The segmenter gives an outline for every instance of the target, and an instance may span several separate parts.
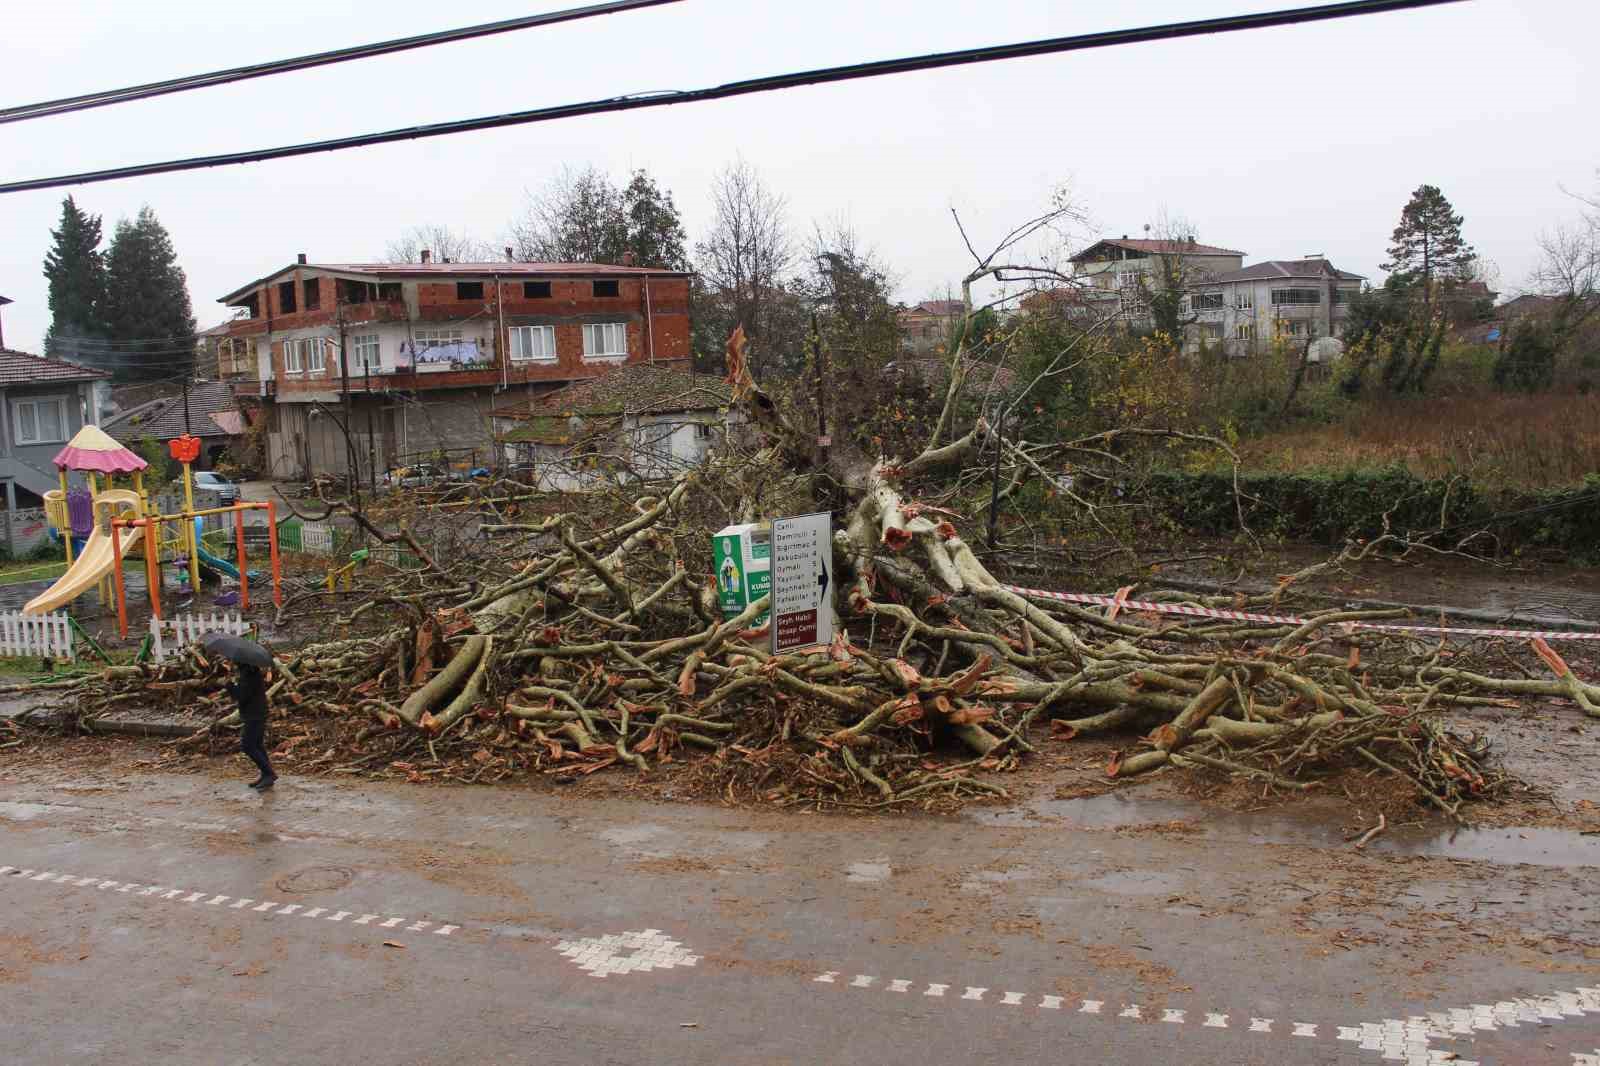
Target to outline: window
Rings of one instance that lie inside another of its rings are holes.
[[[320,282],[316,279],[304,280],[302,287],[304,295],[303,307],[307,310],[317,309],[320,305]]]
[[[300,342],[293,340],[284,340],[283,345],[284,367],[285,373],[292,374],[303,372],[304,365],[301,359]]]
[[[557,359],[554,330],[553,326],[522,326],[509,329],[511,359],[515,362],[537,362],[554,363]]]
[[[1253,290],[1249,288],[1240,288],[1235,290],[1234,294],[1233,305],[1236,310],[1252,310],[1254,305],[1253,296]]]
[[[523,296],[527,299],[547,299],[552,297],[552,284],[548,281],[525,281],[523,285]]]
[[[294,312],[296,308],[296,297],[295,284],[292,280],[278,284],[279,312],[285,314]]]
[[[1217,292],[1205,292],[1193,294],[1191,298],[1193,309],[1197,311],[1218,310],[1223,309],[1223,294],[1218,290]]]
[[[1256,335],[1256,328],[1254,323],[1244,323],[1236,325],[1235,335],[1236,339],[1243,340],[1254,340]]]
[[[593,297],[598,298],[615,298],[620,296],[620,287],[618,280],[598,280],[593,282]]]
[[[361,374],[381,373],[379,335],[374,333],[357,335],[351,338],[354,345],[355,364],[352,369]]]
[[[1333,300],[1335,306],[1346,305],[1358,295],[1358,290],[1352,289],[1339,288],[1334,291]]]
[[[587,360],[600,359],[625,359],[627,354],[626,323],[609,323],[587,324],[583,326],[583,358]]]
[[[419,350],[435,347],[440,347],[463,343],[463,331],[459,328],[436,328],[434,329],[417,329],[414,334],[415,347]]]
[[[1303,337],[1308,335],[1308,323],[1303,320],[1279,320],[1276,325],[1278,335],[1282,337]]]
[[[1320,289],[1310,288],[1287,288],[1285,289],[1272,289],[1270,293],[1271,302],[1273,306],[1288,305],[1314,305],[1322,303],[1322,293]]]
[[[484,298],[484,287],[482,282],[456,282],[456,300],[480,300]]]
[[[326,369],[326,352],[324,339],[319,337],[301,339],[299,343],[302,347],[301,360],[307,371],[311,373],[323,373]]]
[[[377,287],[377,300],[385,302],[397,302],[402,299],[401,284],[397,282],[393,283],[379,283]]]
[[[696,422],[694,425],[694,435],[696,440],[701,441],[711,440],[713,434],[713,428],[711,424],[703,422]]]
[[[18,401],[13,404],[13,428],[15,444],[20,445],[57,443],[66,441],[66,404],[64,398],[53,398]]]

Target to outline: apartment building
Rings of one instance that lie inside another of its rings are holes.
[[[492,448],[491,411],[511,394],[527,397],[592,377],[616,366],[653,363],[686,365],[690,357],[689,274],[631,264],[512,262],[505,262],[455,263],[434,261],[426,251],[418,263],[310,263],[302,253],[294,263],[240,287],[220,300],[237,314],[218,343],[218,369],[240,397],[261,406],[267,419],[268,463],[274,477],[346,473],[353,459],[365,480],[405,459],[439,449]]]
[[[1311,256],[1296,260],[1270,260],[1191,283],[1184,310],[1186,321],[1186,349],[1215,348],[1237,357],[1252,354],[1278,339],[1294,342],[1330,338],[1337,342],[1351,299],[1360,292],[1363,276],[1335,268],[1324,256]],[[1313,345],[1308,358],[1317,363],[1337,356],[1339,345]]]

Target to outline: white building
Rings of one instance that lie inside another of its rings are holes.
[[[1102,239],[1071,257],[1075,278],[1084,284],[1081,299],[1100,314],[1119,311],[1119,317],[1135,327],[1149,324],[1148,296],[1164,288],[1170,278],[1183,285],[1238,271],[1242,265],[1244,252],[1200,243],[1194,240],[1129,239],[1126,235],[1119,239]]]
[[[701,463],[719,436],[738,420],[731,408],[730,387],[719,377],[695,374],[676,367],[645,364],[620,366],[598,376],[493,412],[494,434],[507,462],[540,488],[555,491],[576,490],[599,480],[627,481],[670,477]]]
[[[1333,345],[1314,345],[1309,358],[1315,363],[1338,353],[1337,340],[1351,299],[1360,292],[1363,276],[1335,268],[1325,257],[1315,256],[1297,260],[1272,260],[1216,275],[1192,284],[1184,309],[1187,350],[1219,347],[1231,356],[1251,355],[1281,338],[1292,343],[1309,339],[1334,338]]]

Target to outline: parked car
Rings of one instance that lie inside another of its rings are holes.
[[[239,486],[225,477],[212,471],[200,471],[194,473],[193,478],[195,488],[217,493],[221,506],[230,506],[240,501],[241,495]]]

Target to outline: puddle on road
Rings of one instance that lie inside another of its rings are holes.
[[[1199,805],[1112,793],[1101,796],[1067,800],[1040,800],[1003,811],[970,811],[966,817],[991,825],[1011,827],[1033,826],[1043,822],[1098,829],[1161,825],[1181,822],[1195,840],[1349,848],[1342,827],[1308,814],[1284,813],[1245,814],[1212,810]],[[1465,828],[1443,825],[1417,829],[1392,830],[1370,842],[1367,851],[1375,853],[1558,867],[1600,866],[1600,836],[1553,828]]]
[[[878,857],[870,860],[853,863],[846,867],[847,881],[858,883],[882,883],[888,881],[892,873],[892,867],[887,857]]]
[[[0,817],[18,821],[27,821],[52,813],[66,813],[80,810],[76,807],[67,805],[42,804],[6,801],[0,801]]]

